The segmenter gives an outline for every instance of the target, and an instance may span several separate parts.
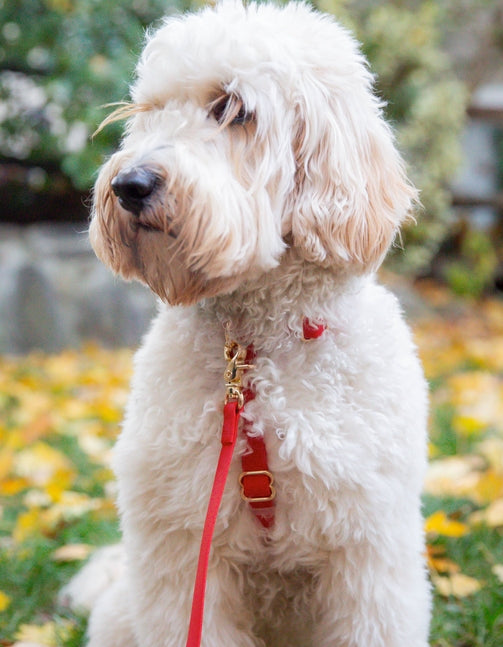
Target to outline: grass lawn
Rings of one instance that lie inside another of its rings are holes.
[[[48,646],[77,647],[82,644],[86,621],[57,606],[56,593],[94,548],[118,539],[112,475],[107,467],[110,449],[117,434],[131,374],[131,350],[111,351],[91,347],[52,356],[37,354],[16,358],[0,358],[0,647],[9,647],[17,642],[30,642]],[[416,337],[431,387],[431,465],[425,485],[424,507],[428,546],[428,559],[434,593],[434,608],[431,637],[432,647],[501,647],[503,643],[503,302],[494,300],[472,303],[454,301],[445,290],[424,283],[420,292],[430,307],[429,314],[414,322]]]

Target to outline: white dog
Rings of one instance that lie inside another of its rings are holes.
[[[427,647],[430,596],[424,564],[420,493],[425,469],[427,401],[426,386],[411,337],[395,298],[375,282],[374,275],[416,197],[372,89],[373,79],[354,39],[330,17],[321,15],[301,3],[280,7],[226,2],[191,15],[169,19],[149,37],[139,63],[131,103],[112,117],[129,117],[122,148],[103,166],[97,182],[90,234],[96,254],[120,276],[145,282],[161,299],[160,311],[137,356],[131,396],[114,460],[127,565],[124,575],[101,595],[91,614],[89,644],[93,647],[184,647],[186,639],[199,544],[219,452],[224,394],[224,323],[235,341],[254,350],[253,366],[243,373],[246,387],[254,390],[242,414],[250,437],[262,438],[267,452],[267,487],[275,506],[262,511],[267,522],[240,495],[241,456],[251,451],[241,428],[217,522],[209,565],[203,647]],[[303,325],[316,330],[317,340],[303,342]]]

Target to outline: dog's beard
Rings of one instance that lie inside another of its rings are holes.
[[[226,241],[222,240],[219,246],[205,242],[206,236],[205,227],[206,219],[190,211],[190,196],[176,197],[171,187],[151,205],[136,216],[122,208],[110,188],[110,181],[115,169],[111,168],[103,171],[96,184],[92,220],[89,233],[91,242],[97,256],[117,274],[128,280],[137,280],[145,284],[164,301],[174,305],[189,305],[204,298],[231,291],[243,278],[238,275],[219,275],[218,259],[221,252],[225,250]]]

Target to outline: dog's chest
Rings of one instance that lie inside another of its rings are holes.
[[[386,384],[390,369],[385,362],[370,361],[362,350],[367,338],[362,335],[357,344],[347,333],[333,325],[322,338],[308,343],[295,339],[289,346],[265,351],[257,344],[254,368],[247,373],[248,386],[253,389],[254,397],[246,404],[242,416],[252,433],[264,437],[268,466],[274,477],[276,493],[273,537],[280,543],[296,542],[297,549],[304,544],[308,555],[311,545],[331,547],[340,526],[358,527],[357,510],[369,510],[377,474],[386,466],[396,434],[388,392],[383,389],[373,398],[375,385]],[[167,319],[158,322],[139,357],[128,414],[115,461],[124,509],[136,504],[143,515],[147,500],[156,519],[172,528],[201,527],[219,454],[223,402],[225,394],[223,344],[215,343],[215,335],[186,321],[182,330]],[[255,521],[246,503],[241,500],[239,482],[242,455],[246,451],[246,440],[241,431],[219,517],[219,528],[233,530],[246,518]]]

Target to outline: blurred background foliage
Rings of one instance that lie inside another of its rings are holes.
[[[55,219],[80,220],[87,218],[83,203],[102,159],[116,147],[121,126],[115,123],[93,140],[91,135],[106,113],[102,105],[126,99],[146,27],[168,12],[183,11],[203,3],[199,0],[135,0],[131,2],[90,0],[0,0],[0,202],[9,205],[0,218],[18,222]],[[460,138],[464,126],[469,93],[465,82],[456,75],[443,46],[446,32],[470,21],[479,12],[497,10],[494,0],[398,0],[371,3],[367,0],[312,0],[318,8],[333,13],[356,33],[378,78],[377,89],[387,103],[387,114],[396,129],[398,141],[410,167],[412,179],[420,189],[423,208],[417,214],[417,225],[408,227],[402,238],[407,254],[398,247],[390,257],[390,265],[414,275],[429,273],[435,254],[456,225],[451,206],[450,182],[461,160]],[[498,264],[497,243],[488,233],[474,232],[468,226],[457,249],[457,258],[443,273],[460,292],[482,293],[491,283]],[[488,35],[492,42],[503,42],[496,32]]]
[[[141,49],[145,27],[168,11],[186,9],[191,2],[182,0],[135,0],[129,3],[113,0],[104,3],[99,0],[0,0],[0,160],[13,179],[37,192],[85,191],[91,187],[97,167],[117,143],[119,128],[111,127],[92,143],[90,137],[104,116],[103,104],[126,98],[136,59]]]
[[[386,114],[395,129],[399,145],[407,159],[412,179],[421,191],[422,210],[417,214],[417,222],[407,228],[403,241],[407,250],[406,256],[397,249],[389,261],[401,269],[416,272],[426,269],[447,232],[451,218],[449,182],[458,168],[461,158],[460,138],[465,121],[468,93],[464,84],[456,78],[448,58],[441,48],[442,26],[449,18],[449,3],[425,1],[382,3],[366,3],[355,0],[317,0],[318,6],[339,16],[357,35],[377,77],[377,90],[387,103]]]

